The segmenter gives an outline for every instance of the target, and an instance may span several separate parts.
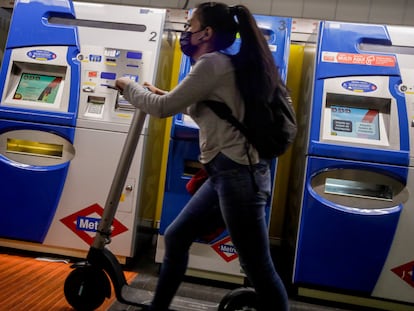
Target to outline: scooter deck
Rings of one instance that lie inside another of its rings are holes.
[[[170,306],[170,311],[217,311],[219,303],[215,302],[204,301],[187,297],[175,296]],[[133,305],[137,308],[132,311],[147,310],[148,306],[152,300],[154,293],[148,290],[137,288],[135,288],[127,285],[122,288],[122,296],[127,302],[128,300],[128,305]],[[116,308],[110,308],[109,311],[116,311]]]

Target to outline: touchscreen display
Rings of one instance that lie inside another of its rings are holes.
[[[19,83],[13,96],[13,99],[18,100],[22,100],[40,102],[54,104],[62,78],[57,76],[36,74],[28,73],[22,73]]]
[[[379,111],[375,109],[358,108],[341,106],[331,106],[331,135],[374,140],[380,140],[379,121]]]

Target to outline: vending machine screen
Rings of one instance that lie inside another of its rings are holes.
[[[367,96],[326,93],[326,103],[323,116],[322,138],[327,140],[355,144],[363,144],[385,146],[389,146],[390,118],[390,113],[391,99]]]
[[[22,73],[20,79],[13,97],[14,100],[20,100],[40,102],[52,104],[55,103],[59,88],[62,81],[62,77],[49,75],[45,75],[30,73]]]
[[[376,109],[371,109],[340,106],[331,106],[331,133],[335,136],[341,136],[357,138],[362,138],[372,140],[380,140],[379,123],[379,111]]]

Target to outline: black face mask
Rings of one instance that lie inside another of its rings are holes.
[[[198,46],[197,45],[193,45],[191,42],[192,35],[200,32],[204,30],[205,29],[200,30],[195,32],[185,31],[181,33],[180,41],[180,45],[182,52],[186,55],[190,57],[192,57],[197,50]]]

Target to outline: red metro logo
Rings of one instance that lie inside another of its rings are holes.
[[[91,233],[96,232],[100,220],[103,214],[103,208],[98,204],[94,204],[86,208],[68,216],[60,220],[64,224],[84,241],[89,245],[91,245],[93,241],[94,237]],[[112,230],[111,237],[118,235],[128,230],[128,228],[118,221],[119,220],[114,219],[112,225]]]
[[[390,270],[393,272],[404,281],[410,285],[410,286],[414,287],[414,261],[410,261],[412,262],[409,262],[400,266],[396,267]]]
[[[228,236],[223,239],[218,241],[212,245],[212,248],[227,262],[233,261],[234,259],[238,258],[238,255],[232,242],[231,243],[231,238]]]

